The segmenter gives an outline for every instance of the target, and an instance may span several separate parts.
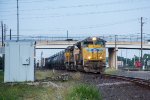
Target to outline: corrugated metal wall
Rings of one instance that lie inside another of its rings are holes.
[[[4,82],[17,82],[30,81],[34,81],[34,48],[35,50],[34,42],[30,41],[22,41],[18,42],[12,41],[10,41],[5,43],[5,65]]]

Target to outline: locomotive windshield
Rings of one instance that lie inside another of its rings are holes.
[[[95,44],[93,45],[103,45],[101,46],[105,45],[105,41],[99,40],[97,41],[87,41],[83,42],[83,46],[87,47],[87,46],[91,44],[91,45]]]
[[[105,42],[101,40],[102,41],[96,41],[95,44],[98,45],[105,45]]]

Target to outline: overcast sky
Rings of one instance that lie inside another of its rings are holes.
[[[66,31],[69,30],[69,36],[84,36],[94,35],[117,34],[135,34],[140,32],[140,17],[143,17],[146,24],[144,24],[144,33],[150,33],[150,0],[19,0],[19,7],[20,29],[20,35],[43,35],[58,36],[62,36],[66,35]],[[2,21],[7,25],[8,29],[12,27],[12,33],[14,34],[18,33],[16,31],[16,1],[18,0],[0,0],[0,21]]]
[[[33,36],[35,35],[58,36],[66,36],[66,32],[68,29],[69,33],[69,36],[93,36],[102,35],[115,34],[119,35],[126,34],[133,34],[140,33],[140,17],[143,17],[143,20],[145,23],[143,27],[143,32],[145,33],[149,33],[150,35],[150,0],[19,0],[19,8],[20,30],[20,35],[29,35]],[[16,3],[17,0],[0,0],[0,21],[3,21],[7,26],[7,30],[12,29],[12,34],[16,35],[17,34],[16,30],[17,30],[16,26],[17,24],[16,17],[17,19],[16,12],[17,14]],[[50,56],[44,52],[45,57],[46,56]],[[131,53],[132,57],[135,54]],[[39,55],[40,57],[40,53],[38,53]],[[9,33],[9,31],[6,32]],[[130,56],[130,54],[127,55]],[[40,52],[42,51],[37,51]]]

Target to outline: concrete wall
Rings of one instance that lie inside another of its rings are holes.
[[[117,62],[117,50],[114,49],[116,48],[110,48],[108,49],[109,57],[109,67],[113,68],[118,69]]]

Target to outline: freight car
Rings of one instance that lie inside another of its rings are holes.
[[[98,72],[102,73],[104,70],[106,66],[106,52],[105,43],[106,41],[98,37],[89,37],[83,40],[78,42],[72,46],[67,47],[64,52],[60,53],[54,56],[57,56],[55,57],[51,57],[50,61],[47,63],[50,63],[51,66],[56,67],[61,66],[66,69],[69,70],[75,70],[88,72],[92,72],[96,73]]]
[[[45,59],[45,64],[46,68],[51,69],[65,69],[64,62],[64,51],[62,51],[58,53],[53,55],[54,56],[49,57]]]

